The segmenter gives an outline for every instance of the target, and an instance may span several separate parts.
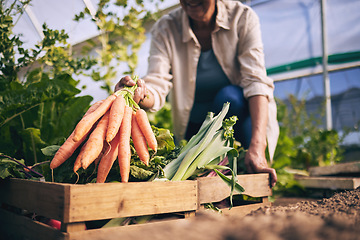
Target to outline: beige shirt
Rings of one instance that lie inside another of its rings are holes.
[[[189,24],[189,20],[186,13],[179,7],[163,17],[153,26],[152,33],[148,71],[144,79],[148,88],[154,95],[155,103],[151,111],[157,111],[165,104],[168,93],[172,108],[172,114],[174,126],[174,133],[177,140],[183,139],[194,100],[197,65],[201,51],[201,47]],[[264,61],[263,46],[258,17],[252,9],[237,1],[229,1],[217,0],[217,12],[215,28],[212,34],[212,48],[220,65],[232,84],[242,86],[245,98],[257,95],[265,95],[269,101],[269,119],[267,129],[267,135],[269,151],[271,159],[275,150],[279,133],[278,123],[276,117],[276,106],[273,95],[274,87],[273,80],[267,76]]]

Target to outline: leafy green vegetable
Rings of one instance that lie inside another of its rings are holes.
[[[0,179],[13,178],[34,179],[38,179],[43,177],[42,174],[41,174],[34,170],[32,169],[37,166],[35,166],[29,167],[25,165],[25,161],[23,160],[18,160],[6,155],[0,153]]]
[[[26,177],[26,176],[22,168],[17,164],[13,161],[6,159],[0,159],[0,178],[2,179],[11,178],[9,177],[17,178],[21,178],[25,179]],[[23,163],[24,163],[23,159],[22,162]]]
[[[230,103],[225,103],[220,113],[214,117],[213,113],[210,112],[197,133],[189,141],[181,150],[179,156],[174,160],[164,167],[164,176],[168,179],[172,181],[186,180],[186,179],[198,177],[203,170],[210,169],[215,171],[230,187],[230,206],[231,208],[233,203],[232,201],[233,191],[236,190],[241,193],[245,190],[237,183],[237,157],[239,156],[238,152],[234,147],[233,126],[238,118],[234,117],[224,120],[229,108]],[[216,169],[229,170],[233,176],[229,178]],[[226,155],[229,160],[229,166],[225,166],[219,165]]]

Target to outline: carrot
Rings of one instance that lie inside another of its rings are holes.
[[[110,150],[105,153],[100,160],[97,171],[97,177],[96,182],[99,183],[104,183],[112,167],[114,162],[116,159],[118,155],[119,135],[119,131],[117,134],[110,143]]]
[[[85,147],[86,146],[86,142],[82,147],[74,163],[73,172],[76,173],[80,168],[82,164],[81,165],[81,160],[83,156]],[[100,161],[100,159],[107,150],[107,146],[104,146],[102,151],[95,161],[95,166],[96,164],[97,166],[97,162],[96,162],[99,158]]]
[[[125,100],[122,96],[118,96],[114,101],[110,109],[109,122],[106,135],[106,140],[109,144],[110,143],[117,133],[120,127],[124,112],[125,104]]]
[[[81,161],[82,167],[85,169],[98,157],[101,152],[103,148],[105,137],[109,116],[109,112],[106,112],[90,135],[88,140],[87,141],[83,156],[82,155]]]
[[[123,119],[120,127],[119,134],[118,160],[120,169],[121,182],[128,182],[130,170],[131,150],[130,146],[131,126],[132,112],[132,108],[128,106],[125,106],[125,109]]]
[[[75,173],[80,169],[81,165],[81,160],[84,153],[84,148],[85,150],[86,143],[85,143],[80,150],[80,151],[74,163],[73,172]]]
[[[107,112],[116,98],[116,94],[112,94],[102,102],[102,104],[93,112],[92,113],[85,116],[80,120],[75,128],[75,133],[72,139],[76,142],[80,140],[85,134],[89,132],[91,128],[95,123],[98,120]]]
[[[145,138],[147,142],[148,146],[156,152],[157,150],[157,141],[153,131],[152,130],[151,126],[146,113],[143,109],[138,109],[136,112],[136,120],[141,131],[145,137]]]
[[[132,118],[131,135],[135,149],[141,161],[147,165],[149,164],[150,155],[148,150],[148,146],[145,138],[139,127],[135,118],[136,113],[134,112],[133,111]]]
[[[52,160],[50,164],[50,168],[53,169],[57,168],[67,160],[87,137],[87,134],[85,135],[78,141],[77,142],[73,141],[74,132],[74,130],[58,150]],[[90,114],[96,110],[101,104],[104,101],[102,100],[93,104],[87,111],[84,115],[84,117]]]
[[[111,144],[105,144],[104,142],[103,148],[98,157],[94,160],[95,164],[95,166],[99,166],[98,165],[102,157],[109,151],[110,145]]]

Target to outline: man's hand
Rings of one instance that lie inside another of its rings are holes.
[[[252,173],[269,173],[270,175],[270,188],[274,187],[277,181],[277,175],[275,169],[271,168],[268,167],[267,160],[266,160],[264,151],[256,148],[257,147],[252,147],[251,144],[245,156],[245,160],[244,161],[246,168],[247,172]]]
[[[135,102],[139,104],[144,110],[148,109],[152,107],[154,103],[154,99],[151,93],[149,92],[143,79],[138,79],[137,83],[129,76],[124,76],[126,77],[121,78],[119,82],[115,85],[115,92],[122,89],[125,86],[129,86],[129,87],[133,86],[137,84],[137,88],[135,89],[133,98]]]

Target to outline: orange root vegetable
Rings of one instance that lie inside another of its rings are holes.
[[[50,169],[54,169],[58,167],[62,164],[68,159],[87,137],[87,133],[78,141],[77,142],[73,141],[74,134],[74,130],[67,139],[58,150],[52,160],[50,164]],[[93,104],[87,111],[84,116],[84,117],[92,113],[93,112],[99,107],[102,102],[102,100]]]
[[[86,146],[84,150],[84,153],[81,160],[81,164],[84,169],[86,169],[100,154],[103,148],[105,139],[106,131],[108,123],[109,116],[109,112],[106,112],[90,135],[86,143]]]
[[[97,171],[97,177],[96,182],[99,183],[104,183],[112,167],[114,162],[116,159],[118,155],[119,136],[119,132],[113,139],[110,143],[110,150],[105,153],[100,160]]]
[[[130,146],[131,126],[132,112],[132,108],[128,106],[125,106],[124,114],[122,122],[120,127],[119,134],[118,160],[120,169],[121,182],[128,182],[130,170],[131,150]]]
[[[84,153],[84,148],[85,150],[86,143],[85,143],[80,150],[80,151],[74,163],[73,172],[75,173],[80,169],[81,165],[81,160]]]
[[[134,147],[141,161],[147,165],[149,164],[150,155],[148,150],[148,146],[145,138],[139,127],[135,118],[136,113],[134,112],[133,111],[132,117],[131,136],[131,137],[133,141]]]
[[[123,116],[124,112],[125,104],[125,100],[122,96],[118,96],[114,101],[110,109],[109,122],[106,135],[106,140],[108,143],[111,142],[116,135],[119,130]]]
[[[145,137],[146,140],[149,147],[156,152],[157,150],[157,141],[155,136],[153,132],[149,121],[146,112],[142,109],[138,109],[135,114],[136,120],[141,131]]]
[[[101,152],[98,157],[94,160],[95,164],[95,166],[99,166],[98,165],[101,159],[110,149],[110,144],[109,144],[105,142],[104,143],[103,148]]]
[[[75,142],[79,141],[82,137],[83,136],[89,132],[92,127],[96,122],[98,120],[107,112],[116,98],[116,94],[112,94],[102,102],[100,106],[93,112],[92,113],[85,116],[80,120],[75,128],[74,133],[73,139]]]

